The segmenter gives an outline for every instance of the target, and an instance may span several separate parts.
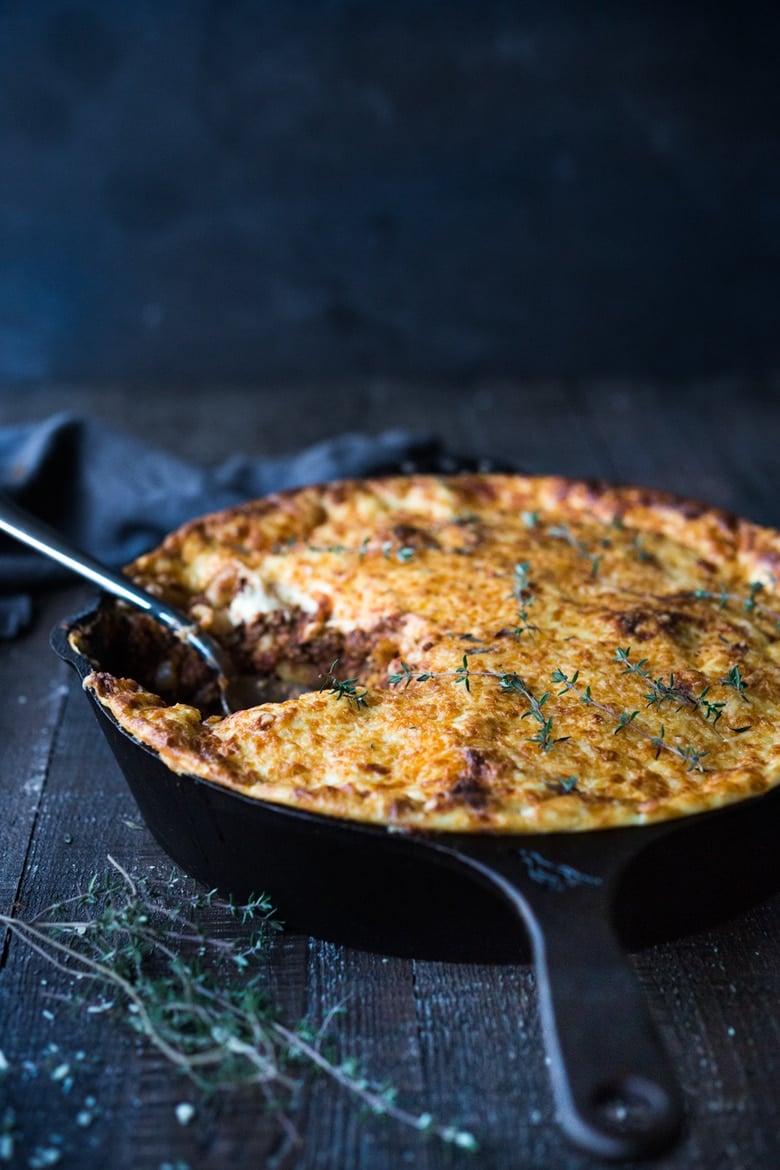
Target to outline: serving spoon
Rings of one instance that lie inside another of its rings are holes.
[[[145,590],[120,573],[112,570],[73,546],[54,530],[27,512],[4,494],[0,494],[0,530],[100,587],[106,592],[132,605],[165,627],[197,653],[218,680],[221,706],[225,714],[256,705],[258,701],[257,680],[234,674],[228,653],[220,644],[183,613]]]

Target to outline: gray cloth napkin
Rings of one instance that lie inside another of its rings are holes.
[[[296,453],[271,456],[234,455],[212,469],[198,466],[96,420],[60,413],[39,423],[0,428],[0,489],[70,539],[78,547],[110,566],[119,567],[156,544],[165,534],[192,517],[274,491],[338,478],[412,471],[447,471],[456,469],[456,461],[444,455],[435,436],[391,430],[372,436],[354,433],[340,435]],[[65,570],[6,537],[0,536],[0,637],[12,638],[28,625],[33,614],[29,590],[64,578]]]

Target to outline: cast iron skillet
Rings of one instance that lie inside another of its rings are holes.
[[[638,984],[617,937],[613,921],[632,945],[654,941],[723,916],[780,886],[776,839],[780,789],[717,811],[657,825],[566,834],[522,835],[397,832],[251,799],[206,780],[173,774],[154,753],[122,730],[111,715],[90,695],[98,720],[150,830],[164,850],[187,871],[208,885],[243,897],[263,891],[271,897],[288,926],[297,931],[369,949],[428,957],[515,961],[524,958],[517,918],[526,927],[536,974],[544,1039],[559,1123],[569,1139],[583,1151],[612,1161],[654,1155],[673,1143],[684,1125],[681,1093]],[[96,665],[111,670],[111,646],[101,645],[95,608],[63,621],[52,633],[52,648],[84,678]]]

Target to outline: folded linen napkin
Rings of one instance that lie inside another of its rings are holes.
[[[234,455],[212,469],[199,466],[95,420],[62,413],[38,423],[0,427],[0,490],[106,565],[118,567],[155,545],[165,534],[192,517],[274,491],[338,478],[412,471],[453,471],[457,463],[443,452],[435,436],[392,429],[373,436],[356,433],[342,434],[296,453],[270,456]],[[0,535],[0,637],[12,638],[29,624],[33,612],[28,590],[67,577],[66,572],[51,561]]]

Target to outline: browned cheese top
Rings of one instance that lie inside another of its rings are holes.
[[[253,797],[343,818],[440,830],[517,832],[566,831],[645,823],[699,812],[762,792],[780,780],[780,533],[657,492],[537,477],[477,475],[446,478],[417,476],[309,487],[254,502],[189,523],[129,568],[134,579],[178,605],[231,649],[242,671],[274,677],[293,697],[206,721],[191,705],[168,705],[132,681],[97,672],[85,682],[128,732],[148,746],[174,771],[204,777]]]

